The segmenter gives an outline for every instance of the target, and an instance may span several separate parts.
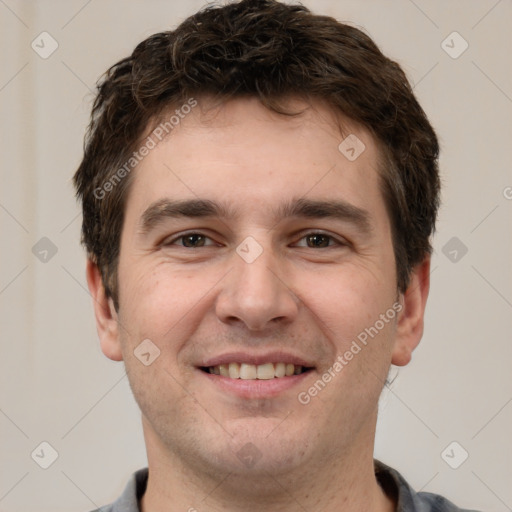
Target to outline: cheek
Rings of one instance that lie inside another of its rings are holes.
[[[314,281],[318,284],[309,295],[307,305],[311,310],[318,326],[325,338],[331,345],[331,359],[327,364],[330,368],[337,360],[338,364],[335,369],[337,385],[332,388],[332,393],[340,393],[345,396],[344,400],[358,400],[365,394],[370,403],[379,394],[386,380],[396,328],[396,312],[393,308],[395,297],[393,283],[383,273],[374,272],[370,266],[353,265],[320,276]],[[329,371],[327,367],[320,372]]]
[[[305,304],[322,322],[327,330],[346,342],[357,336],[363,329],[372,325],[379,319],[379,315],[383,313],[393,305],[394,295],[389,291],[394,289],[382,275],[371,271],[368,267],[364,268],[354,265],[344,268],[336,268],[331,271],[316,274],[314,280],[315,285],[311,287],[311,280],[307,281],[301,279],[301,295]]]
[[[173,338],[178,345],[181,340],[186,340],[200,323],[199,318],[204,315],[210,304],[213,291],[222,274],[218,272],[194,272],[189,269],[177,269],[166,262],[159,261],[151,265],[133,263],[129,268],[125,266],[124,272],[120,272],[120,312],[133,344],[147,337],[160,346],[164,346]],[[178,346],[173,347],[178,350]]]

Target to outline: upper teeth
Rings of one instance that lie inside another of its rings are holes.
[[[242,363],[230,363],[209,367],[208,369],[210,373],[236,379],[252,380],[257,379],[267,380],[276,377],[278,378],[302,373],[304,367],[288,363],[268,363],[257,365]]]

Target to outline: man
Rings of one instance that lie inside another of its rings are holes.
[[[422,335],[424,311],[429,288],[430,244],[439,201],[438,146],[436,136],[399,66],[384,56],[365,33],[327,17],[312,15],[306,8],[267,0],[245,0],[222,7],[210,7],[185,20],[175,31],[157,34],[140,43],[131,56],[111,67],[99,86],[83,160],[74,178],[83,207],[83,241],[88,252],[87,279],[93,299],[102,351],[112,360],[124,362],[135,398],[141,410],[149,469],[137,472],[121,497],[102,511],[126,512],[197,511],[460,511],[443,497],[413,491],[399,473],[373,459],[378,400],[391,364],[406,366]]]

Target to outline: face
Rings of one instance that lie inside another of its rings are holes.
[[[102,347],[110,358],[124,360],[134,395],[142,411],[147,446],[157,447],[161,454],[196,465],[199,471],[284,471],[303,466],[310,468],[366,450],[372,453],[377,402],[391,362],[405,365],[420,336],[427,274],[423,267],[423,284],[413,275],[414,290],[404,296],[398,293],[390,223],[379,185],[377,145],[367,131],[342,119],[343,135],[328,108],[319,103],[310,105],[297,119],[271,113],[252,98],[230,101],[207,115],[201,112],[201,103],[138,164],[127,201],[119,261],[119,311],[96,310]],[[364,150],[354,161],[350,147],[345,153],[337,147],[351,133],[366,145]],[[92,266],[89,273],[91,289],[101,293],[95,287]],[[295,107],[306,107],[297,100]]]

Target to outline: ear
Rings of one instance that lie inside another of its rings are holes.
[[[423,334],[425,308],[430,286],[430,256],[427,256],[422,263],[418,264],[413,270],[407,290],[402,294],[400,294],[400,302],[403,307],[398,317],[396,336],[392,354],[392,364],[399,366],[405,366],[410,362],[413,350],[417,347]]]
[[[94,262],[88,259],[86,271],[88,286],[93,299],[93,303],[96,321],[97,330],[100,341],[102,352],[109,358],[115,361],[122,361],[122,357],[121,346],[119,338],[118,321],[117,314],[112,299],[107,297],[99,268]]]

